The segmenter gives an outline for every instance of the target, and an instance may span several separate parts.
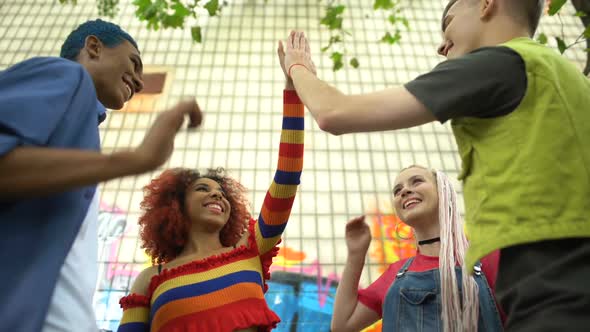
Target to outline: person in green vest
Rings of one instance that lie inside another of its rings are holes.
[[[444,10],[442,22],[443,40],[437,52],[448,59],[429,72],[401,86],[361,95],[347,95],[317,78],[311,71],[314,67],[307,38],[303,32],[292,31],[284,47],[279,41],[279,52],[300,97],[322,130],[338,135],[348,133],[393,130],[416,126],[435,121],[443,123],[450,121],[462,161],[460,177],[463,181],[467,231],[470,243],[465,266],[470,271],[475,262],[496,249],[501,249],[499,274],[495,293],[507,316],[506,331],[542,331],[571,330],[590,325],[590,286],[590,218],[586,215],[590,208],[590,80],[577,68],[553,50],[532,40],[545,5],[544,0],[451,0]]]

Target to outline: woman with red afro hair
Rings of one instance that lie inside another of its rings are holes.
[[[224,247],[234,247],[242,239],[247,226],[247,222],[251,217],[248,211],[248,203],[245,194],[245,189],[240,183],[226,175],[222,168],[208,170],[207,174],[201,174],[197,171],[186,169],[171,169],[164,172],[144,188],[145,196],[141,206],[144,213],[138,221],[141,228],[140,236],[142,241],[142,246],[155,264],[165,264],[182,256],[183,251],[191,251],[190,246],[186,245],[191,237],[191,231],[201,231],[196,227],[191,227],[191,213],[197,208],[192,203],[198,203],[200,193],[208,194],[209,184],[213,187],[219,186],[219,195],[223,196],[229,203],[230,209],[228,209],[229,218],[227,222],[223,220],[219,231],[219,243]],[[200,235],[196,234],[192,238],[196,240],[200,239]],[[196,246],[204,246],[200,241],[196,241]]]
[[[251,217],[243,186],[220,169],[210,170],[204,174],[188,169],[175,169],[167,170],[145,187],[145,196],[141,206],[144,212],[139,221],[142,246],[155,264],[141,272],[136,279],[129,294],[119,301],[124,312],[118,332],[155,332],[174,331],[241,332],[270,331],[281,320],[268,306],[264,298],[267,287],[266,282],[270,277],[269,269],[288,220],[299,183],[303,164],[303,121],[304,109],[284,68],[287,81],[283,96],[283,119],[277,171],[256,220]],[[279,57],[283,54],[280,46]]]

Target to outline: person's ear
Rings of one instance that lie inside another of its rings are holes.
[[[485,20],[486,20],[490,19],[495,12],[497,8],[498,4],[498,0],[481,0],[480,3],[480,19]],[[515,0],[518,1],[522,1],[520,0]]]
[[[84,49],[91,59],[94,59],[99,58],[103,49],[103,45],[101,41],[95,36],[94,35],[90,35],[86,37],[85,42]]]

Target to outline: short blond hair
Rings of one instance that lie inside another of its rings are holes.
[[[531,37],[534,35],[538,27],[545,5],[546,0],[504,0],[509,10],[511,16],[515,18],[518,23],[525,21]],[[443,21],[452,6],[460,0],[450,0],[443,12],[442,19]],[[465,0],[474,3],[480,0]]]

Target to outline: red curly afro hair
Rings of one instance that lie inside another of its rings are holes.
[[[188,238],[191,223],[185,212],[185,197],[187,188],[199,178],[209,178],[220,184],[231,206],[231,212],[228,221],[220,232],[220,243],[226,247],[235,246],[240,239],[251,216],[249,212],[248,203],[245,195],[246,191],[241,184],[227,175],[224,169],[220,168],[214,169],[209,169],[207,173],[201,175],[198,171],[182,168],[177,168],[164,171],[160,176],[152,180],[149,185],[144,187],[144,198],[140,206],[144,212],[139,221],[142,246],[151,258],[153,264],[163,264],[172,260],[180,254]]]

